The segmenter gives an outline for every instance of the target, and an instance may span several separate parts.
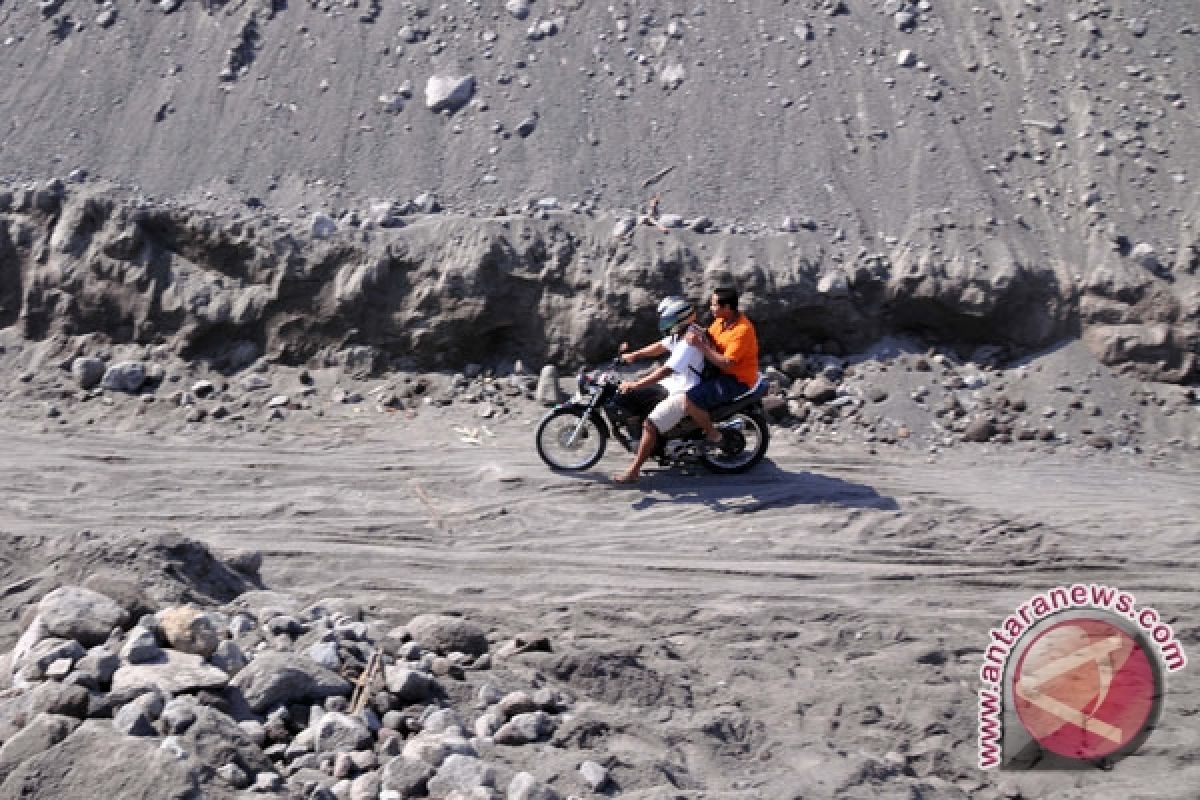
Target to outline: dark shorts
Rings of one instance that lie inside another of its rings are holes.
[[[728,403],[738,396],[746,392],[750,389],[728,374],[722,374],[716,378],[704,381],[687,391],[688,398],[696,405],[706,411]]]

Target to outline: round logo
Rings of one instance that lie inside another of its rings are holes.
[[[1031,737],[1043,748],[1064,757],[1085,761],[1121,757],[1135,750],[1148,734],[1161,707],[1162,679],[1156,659],[1144,649],[1141,637],[1127,630],[1124,621],[1107,613],[1063,619],[1038,631],[1020,657],[1011,679],[1017,716]]]

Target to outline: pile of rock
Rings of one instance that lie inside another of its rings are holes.
[[[457,402],[474,406],[482,419],[508,414],[523,402],[543,398],[548,404],[558,401],[556,373],[548,377],[531,374],[519,361],[493,368],[471,363],[453,375],[390,372],[386,380],[370,389],[354,385],[376,371],[372,356],[341,353],[337,362],[346,381],[326,390],[319,390],[311,373],[306,369],[274,368],[261,358],[237,375],[184,380],[183,373],[193,371],[186,365],[165,366],[152,358],[107,361],[94,355],[78,356],[69,362],[73,385],[47,404],[47,415],[67,423],[61,401],[71,400],[112,405],[123,395],[135,396],[148,406],[160,400],[180,413],[187,424],[223,420],[233,422],[262,418],[272,421],[284,420],[292,412],[305,411],[320,417],[328,408],[369,403],[378,411],[415,410],[424,405],[448,406]]]
[[[855,432],[867,444],[905,445],[912,444],[941,448],[963,443],[1078,445],[1091,451],[1115,449],[1135,453],[1143,431],[1142,414],[1134,407],[1105,408],[1106,402],[1115,400],[1110,391],[1104,401],[1091,388],[1097,372],[1062,379],[1040,393],[1050,393],[1050,403],[1032,403],[1025,393],[1040,391],[1024,385],[1025,370],[1004,370],[985,362],[962,361],[934,352],[852,363],[834,356],[793,356],[782,361],[779,369],[769,367],[764,370],[774,389],[764,402],[773,421],[790,427],[799,437],[838,437]],[[1192,402],[1187,393],[1178,393],[1174,401],[1161,399],[1162,416],[1186,410]],[[1137,401],[1142,406],[1151,405],[1151,401]]]
[[[85,588],[63,587],[45,595],[15,648],[0,660],[0,710],[0,796],[37,797],[97,795],[177,797],[200,791],[206,797],[277,796],[347,800],[395,800],[408,797],[553,799],[561,794],[518,768],[524,745],[546,741],[561,723],[574,698],[547,687],[503,691],[487,678],[493,659],[488,638],[480,627],[453,616],[421,615],[380,635],[381,623],[365,621],[360,606],[342,599],[325,600],[296,611],[279,604],[283,595],[256,591],[217,611],[175,606],[135,619],[111,598]],[[579,787],[601,787],[604,769],[593,762],[582,762]],[[505,758],[491,758],[502,747]]]

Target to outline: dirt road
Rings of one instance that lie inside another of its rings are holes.
[[[1162,724],[1142,750],[1110,773],[985,775],[975,767],[978,672],[989,629],[1037,591],[1081,581],[1118,586],[1160,611],[1186,647],[1200,653],[1200,599],[1195,568],[1200,497],[1195,466],[1155,466],[1115,454],[1092,457],[972,448],[937,455],[795,445],[781,431],[766,462],[747,476],[723,477],[651,471],[638,489],[615,488],[605,478],[624,454],[609,452],[597,470],[577,476],[551,473],[536,459],[529,418],[481,426],[439,411],[389,426],[349,421],[283,437],[260,434],[201,439],[133,434],[67,436],[12,429],[1,457],[0,529],[57,536],[85,529],[108,536],[178,532],[222,548],[254,548],[266,555],[263,576],[269,587],[305,595],[351,595],[403,615],[429,609],[462,611],[505,633],[537,628],[557,646],[632,654],[638,667],[599,691],[623,726],[630,752],[685,766],[663,785],[689,796],[877,796],[881,786],[940,796],[994,796],[1020,787],[1029,795],[1186,797],[1199,782],[1200,680],[1194,667],[1172,675]]]

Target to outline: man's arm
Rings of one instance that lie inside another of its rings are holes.
[[[637,350],[624,353],[620,356],[622,361],[627,364],[646,358],[654,358],[665,354],[670,351],[659,340]]]
[[[644,376],[633,381],[623,381],[620,385],[620,391],[624,392],[643,388],[657,384],[674,372],[671,368],[665,365],[662,365],[652,370]]]
[[[694,327],[688,331],[686,338],[687,343],[701,350],[706,360],[723,371],[730,369],[734,363],[733,354],[722,354],[714,345],[704,331]]]

